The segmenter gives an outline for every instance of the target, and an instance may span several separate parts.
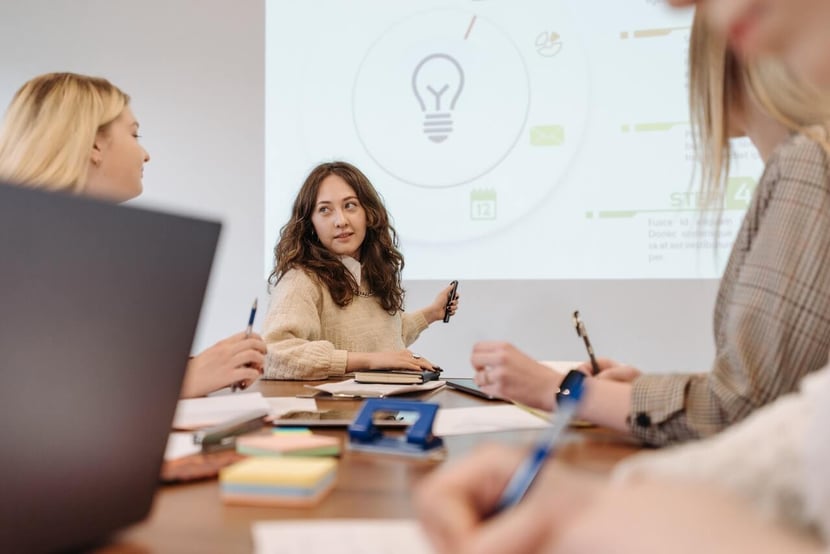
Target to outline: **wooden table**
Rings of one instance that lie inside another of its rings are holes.
[[[251,524],[256,521],[314,518],[408,518],[414,515],[410,494],[418,481],[440,463],[378,456],[345,451],[340,458],[337,487],[320,503],[313,508],[274,508],[227,506],[220,500],[218,482],[214,480],[161,487],[156,496],[154,506],[148,519],[122,533],[113,544],[103,548],[100,552],[248,552],[252,550]],[[594,429],[574,429],[575,440],[569,442],[558,451],[559,460],[599,474],[606,474],[617,461],[637,451],[638,447],[631,440],[611,431]],[[447,460],[462,458],[479,444],[490,441],[523,445],[529,444],[536,435],[535,431],[508,432],[446,437]],[[439,403],[443,407],[461,407],[485,405],[487,401],[446,388],[415,397]],[[259,390],[265,396],[291,396],[308,391],[301,382],[260,381],[252,390]],[[359,401],[317,399],[319,409],[358,409]],[[318,431],[345,437],[345,429]]]

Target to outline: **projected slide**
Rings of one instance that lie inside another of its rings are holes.
[[[695,188],[687,105],[687,53],[690,13],[672,11],[654,1],[515,1],[494,0],[412,3],[374,1],[293,3],[271,0],[267,2],[266,108],[266,267],[270,270],[278,228],[287,221],[294,196],[310,168],[322,161],[344,159],[362,168],[382,194],[399,233],[406,261],[405,278],[513,279],[532,278],[680,278],[718,277],[762,166],[749,143],[740,146],[722,215],[701,212]]]
[[[553,79],[531,78],[531,71],[515,41],[496,22],[465,10],[437,9],[414,15],[392,26],[374,43],[360,64],[354,83],[353,110],[355,130],[368,156],[387,174],[380,179],[395,184],[383,193],[407,208],[393,213],[408,241],[446,242],[448,237],[458,241],[488,234],[513,223],[531,211],[554,189],[575,153],[585,125],[588,90],[584,56],[568,56],[561,73],[572,75],[570,83],[558,83]],[[540,97],[557,106],[554,118],[541,120],[538,112],[530,113],[531,99]],[[540,155],[539,146],[555,147],[556,152]],[[541,175],[546,176],[518,182],[520,176]],[[430,213],[430,224],[421,224],[424,213]]]

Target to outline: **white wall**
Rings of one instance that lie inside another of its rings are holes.
[[[5,107],[16,89],[31,76],[48,71],[71,71],[106,76],[133,96],[133,106],[142,126],[143,142],[153,158],[145,171],[145,192],[138,204],[221,219],[225,226],[195,346],[197,350],[244,327],[251,299],[259,295],[261,306],[267,305],[265,280],[262,274],[264,175],[264,0],[1,0],[0,5],[0,105]],[[651,370],[707,369],[712,357],[711,313],[716,284],[712,281],[606,281],[469,281],[461,283],[462,309],[449,325],[436,323],[413,348],[459,376],[469,373],[469,352],[473,341],[484,339],[511,339],[536,357],[550,359],[584,358],[584,351],[570,324],[570,312],[580,308],[598,354],[614,356]],[[406,282],[410,310],[430,302],[444,282]]]
[[[561,281],[465,281],[459,285],[461,308],[448,324],[436,322],[411,349],[428,357],[455,375],[471,373],[469,358],[472,343],[479,340],[509,340],[537,359],[558,360],[582,360],[587,358],[584,345],[572,326],[571,313],[579,309],[597,356],[607,356],[630,363],[647,371],[668,372],[709,370],[714,354],[711,317],[717,282],[712,280],[679,280],[657,281],[624,280]],[[430,302],[445,283],[422,281],[407,283],[407,306],[417,308]]]
[[[142,141],[152,158],[145,170],[145,193],[134,203],[222,220],[224,227],[195,346],[197,351],[225,336],[244,329],[253,297],[259,295],[261,307],[267,296],[262,270],[264,173],[263,150],[264,60],[263,1],[217,0],[0,0],[0,103],[4,111],[16,89],[31,76],[50,71],[70,71],[107,77],[133,97],[133,108],[141,124]]]

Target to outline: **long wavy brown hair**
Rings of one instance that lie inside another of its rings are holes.
[[[304,269],[327,287],[337,306],[344,307],[351,303],[359,287],[354,278],[337,256],[324,247],[315,233],[311,218],[316,205],[319,188],[323,180],[330,175],[339,175],[354,191],[366,214],[366,236],[360,248],[361,278],[377,298],[384,310],[391,315],[402,310],[404,293],[401,283],[401,273],[404,266],[404,260],[398,248],[398,238],[382,199],[366,176],[356,167],[346,162],[337,161],[321,164],[314,168],[306,179],[296,197],[290,219],[280,230],[280,237],[274,250],[275,267],[269,277],[269,284],[276,285],[285,273],[291,269]]]

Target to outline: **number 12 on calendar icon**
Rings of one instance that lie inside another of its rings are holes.
[[[489,189],[483,189],[481,190],[473,190],[470,194],[470,216],[472,220],[496,220],[497,195],[495,190]]]

